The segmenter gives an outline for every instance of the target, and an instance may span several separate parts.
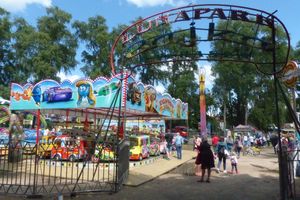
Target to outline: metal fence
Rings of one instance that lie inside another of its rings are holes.
[[[59,194],[68,195],[93,191],[96,192],[117,192],[120,188],[128,175],[129,165],[129,146],[127,142],[123,141],[119,142],[115,137],[115,140],[102,142],[101,145],[90,145],[91,148],[82,149],[81,144],[82,141],[74,141],[60,140],[55,139],[47,144],[31,144],[25,141],[21,140],[0,141],[0,193],[5,194],[23,195],[27,196],[44,195],[54,195]]]
[[[282,170],[284,173],[284,181],[286,189],[286,195],[287,199],[291,199],[295,200],[300,198],[300,191],[297,190],[297,186],[296,181],[298,175],[298,177],[300,176],[299,172],[300,166],[300,156],[299,152],[300,150],[296,149],[295,150],[291,150],[289,151],[283,150],[282,153]],[[297,171],[298,169],[298,173]]]

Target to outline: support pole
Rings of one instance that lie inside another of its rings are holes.
[[[66,109],[66,129],[68,129],[69,119],[69,109]]]
[[[280,193],[280,199],[283,200],[287,199],[287,187],[285,183],[285,174],[283,164],[283,155],[281,141],[281,136],[280,131],[281,133],[280,118],[279,112],[278,95],[278,90],[277,85],[278,79],[276,75],[276,46],[275,33],[276,35],[275,28],[274,18],[272,15],[272,20],[273,24],[272,29],[272,37],[273,51],[272,55],[273,61],[273,77],[274,81],[275,97],[276,110],[277,122],[276,121],[278,129],[277,131],[278,137],[278,142],[279,150],[278,154],[279,170]]]

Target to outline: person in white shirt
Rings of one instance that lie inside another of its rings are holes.
[[[249,138],[251,146],[253,146],[254,142],[254,138],[251,134],[249,137]]]
[[[238,160],[236,154],[233,152],[231,152],[230,156],[231,165],[232,167],[231,172],[233,175],[234,168],[237,175],[238,174],[237,163],[238,165]]]

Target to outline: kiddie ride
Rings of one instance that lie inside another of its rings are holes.
[[[86,141],[81,138],[80,137],[76,138],[66,135],[62,135],[56,137],[53,143],[55,145],[52,147],[51,154],[51,158],[55,160],[64,160],[75,161],[82,160],[88,158],[88,153],[86,143]]]
[[[95,151],[93,156],[92,154],[91,161],[94,162],[99,162],[100,160],[103,161],[110,161],[115,160],[115,152],[113,151],[111,146],[110,145],[106,145],[100,144],[96,146]]]

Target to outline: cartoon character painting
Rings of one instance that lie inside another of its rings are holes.
[[[88,82],[84,80],[83,80],[76,82],[76,87],[78,87],[78,99],[77,104],[78,106],[82,106],[83,100],[86,99],[87,99],[87,101],[90,106],[94,106],[96,102],[96,99],[94,95],[92,85]]]
[[[12,91],[11,93],[11,97],[13,97],[16,101],[20,101],[22,97],[23,101],[24,100],[30,101],[31,97],[33,94],[32,95],[32,90],[33,86],[30,86],[26,89],[25,89],[23,93],[16,92]]]
[[[141,92],[138,87],[136,83],[134,82],[128,84],[127,97],[127,101],[131,101],[132,104],[136,104],[141,105]]]
[[[40,86],[38,85],[37,85],[33,88],[32,92],[32,96],[34,100],[37,105],[40,105],[42,97],[42,91]]]
[[[176,110],[176,117],[180,119],[182,114],[181,111],[182,113],[182,105],[181,107],[182,104],[178,102],[177,101]]]
[[[53,87],[51,87],[44,91],[43,96],[43,101],[50,102],[68,101],[72,98],[72,90],[69,88]]]
[[[105,96],[109,94],[111,94],[119,88],[120,88],[121,84],[120,80],[119,82],[113,82],[107,85],[101,87],[98,92],[98,96]]]
[[[156,90],[154,88],[150,87],[146,87],[145,90],[144,99],[145,97],[145,111],[148,112],[158,112],[156,111],[154,105],[155,107],[156,94]]]
[[[12,90],[11,94],[11,97],[15,99],[16,101],[20,101],[22,94],[18,92],[14,92]]]
[[[28,100],[28,102],[31,98],[32,94],[32,90],[33,86],[30,86],[26,89],[25,89],[22,95],[23,100]]]

